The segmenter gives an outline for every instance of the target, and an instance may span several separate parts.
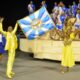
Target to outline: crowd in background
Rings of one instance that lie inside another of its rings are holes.
[[[63,31],[63,27],[64,27],[65,20],[67,17],[71,18],[75,18],[76,20],[74,24],[75,30],[79,30],[80,28],[80,0],[79,1],[77,5],[75,1],[73,1],[73,4],[68,6],[67,8],[64,3],[62,1],[58,2],[60,3],[54,2],[53,6],[52,13],[50,13],[50,15],[52,19],[55,24],[56,29],[55,29],[55,31],[54,30],[53,29],[53,33],[52,34],[56,36],[58,34],[55,34],[56,32],[55,33],[56,30],[57,30],[61,32]],[[33,14],[31,13],[35,12],[36,8],[35,3],[32,1],[30,1],[29,5],[28,3],[28,8],[29,14]],[[47,9],[48,5],[47,6],[46,1],[42,1],[41,4],[40,8],[41,6],[45,6]],[[79,33],[76,38],[76,40],[79,40]],[[58,37],[54,39],[59,39],[60,41],[60,38]]]

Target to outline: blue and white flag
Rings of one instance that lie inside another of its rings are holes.
[[[28,16],[23,18],[23,19],[18,20],[18,22],[20,26],[26,37],[30,40],[34,39],[44,34],[48,31],[54,28],[54,26],[55,26],[53,21],[52,20],[45,7],[44,6],[39,9],[39,10]]]

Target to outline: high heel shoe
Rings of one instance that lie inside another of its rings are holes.
[[[10,79],[12,79],[12,76],[9,74],[6,76]]]
[[[13,72],[11,72],[12,77],[14,75],[16,74]]]

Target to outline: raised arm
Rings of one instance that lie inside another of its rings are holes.
[[[16,23],[13,31],[14,35],[16,32],[18,27],[18,23]]]
[[[0,21],[0,31],[5,37],[6,35],[6,31],[3,30],[3,26],[2,23],[4,19],[5,18],[1,18]]]

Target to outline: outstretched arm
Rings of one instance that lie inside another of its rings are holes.
[[[5,18],[1,18],[0,21],[0,31],[5,37],[6,35],[6,31],[3,30],[3,26],[2,23],[4,19]]]
[[[14,35],[16,32],[18,27],[18,23],[16,23],[13,31]]]

